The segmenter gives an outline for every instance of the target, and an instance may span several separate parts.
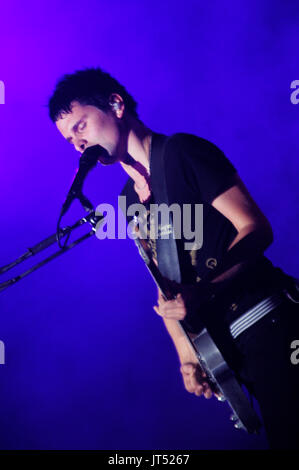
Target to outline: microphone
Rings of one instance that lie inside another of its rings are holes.
[[[79,160],[79,167],[75,176],[72,184],[61,210],[60,217],[61,217],[66,213],[74,199],[78,198],[83,205],[84,205],[83,201],[89,201],[82,195],[82,188],[86,177],[90,170],[95,167],[98,160],[100,156],[103,152],[106,152],[104,148],[99,145],[95,145],[90,147],[86,148]]]

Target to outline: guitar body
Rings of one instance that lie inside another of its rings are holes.
[[[236,428],[245,430],[250,433],[258,433],[261,426],[260,420],[248,400],[245,394],[232,371],[227,364],[218,348],[205,328],[195,339],[191,340],[193,344],[200,365],[207,375],[220,397],[218,400],[227,402],[233,412],[230,419],[233,421]]]
[[[285,276],[285,286],[284,291],[286,296],[293,302],[298,304],[299,302],[299,279],[297,279],[291,276]]]

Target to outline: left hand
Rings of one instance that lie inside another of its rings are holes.
[[[187,311],[184,300],[181,293],[178,294],[174,300],[165,300],[162,295],[160,289],[159,291],[158,302],[158,306],[153,306],[156,313],[165,318],[169,318],[177,320],[183,320],[187,313]]]
[[[196,285],[179,284],[164,278],[165,286],[166,291],[176,293],[176,298],[172,300],[165,300],[158,288],[158,305],[153,308],[160,316],[167,318],[172,318],[178,320],[183,320],[186,316],[188,312],[197,311],[200,307],[204,305],[208,297],[208,286],[202,282]]]

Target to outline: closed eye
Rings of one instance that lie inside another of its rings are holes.
[[[77,129],[80,133],[86,126],[86,122],[82,122],[78,125]]]
[[[73,126],[72,130],[74,133],[81,132],[85,129],[86,125],[86,122],[82,120],[80,120]],[[66,140],[70,143],[72,143],[72,137],[67,137]]]

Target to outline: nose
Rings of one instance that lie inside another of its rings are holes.
[[[80,139],[74,142],[75,149],[81,153],[86,149],[87,145],[87,141],[84,139]]]

